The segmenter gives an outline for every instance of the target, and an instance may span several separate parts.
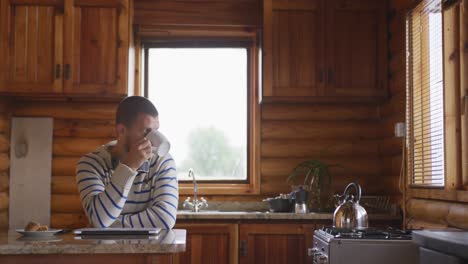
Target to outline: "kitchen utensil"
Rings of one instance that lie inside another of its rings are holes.
[[[353,182],[349,184],[345,189],[343,195],[335,195],[340,204],[338,206],[335,210],[333,219],[334,227],[341,228],[368,228],[368,216],[366,210],[359,203],[361,196],[361,188],[359,184]],[[349,192],[352,187],[354,187],[357,196],[350,195]]]
[[[291,195],[283,194],[281,194],[277,197],[271,198],[267,198],[262,201],[267,202],[269,202],[270,212],[292,212],[293,204],[294,204],[294,200]]]
[[[308,213],[308,208],[306,203],[307,201],[307,191],[303,189],[300,189],[294,192],[295,198],[295,208],[294,212],[296,213],[300,213],[305,214],[303,213]]]

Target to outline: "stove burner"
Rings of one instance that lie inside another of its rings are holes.
[[[377,239],[400,240],[411,240],[411,231],[407,231],[398,229],[388,228],[384,230],[373,228],[349,229],[345,228],[323,227],[322,231],[336,238],[351,239]]]

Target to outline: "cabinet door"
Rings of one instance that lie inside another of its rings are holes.
[[[386,74],[387,70],[386,61],[386,53],[387,49],[386,38],[386,1],[364,0],[331,0],[326,2],[327,16],[327,49],[327,86],[326,90],[328,95],[337,96],[382,96],[386,94]]]
[[[298,0],[294,1],[278,0],[266,0],[264,4],[264,42],[263,61],[264,77],[263,96],[270,96],[296,97],[305,96],[315,96],[323,94],[324,76],[324,68],[323,64],[324,58],[323,17],[323,2],[320,0]]]
[[[63,20],[63,3],[60,1],[45,0],[40,2],[31,0],[29,1],[2,0],[0,4],[0,55],[1,59],[0,80],[0,92],[15,93],[53,93],[62,92],[62,79],[61,70],[62,58]]]
[[[183,264],[184,263],[198,264],[211,263],[229,263],[231,264],[238,263],[238,224],[230,224],[218,223],[212,224],[204,223],[200,224],[186,223],[177,223],[175,228],[187,230],[186,252],[180,254],[175,257],[175,263]]]
[[[127,94],[128,57],[129,37],[129,5],[128,0],[66,0],[65,11],[66,26],[65,49],[65,94],[89,94],[107,96],[123,96]]]
[[[245,264],[249,263],[254,264],[268,263],[273,264],[278,263],[312,263],[312,259],[307,256],[307,248],[312,248],[314,225],[309,224],[240,224],[240,263]]]

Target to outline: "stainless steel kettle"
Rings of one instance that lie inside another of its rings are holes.
[[[333,219],[334,227],[341,228],[368,228],[368,216],[366,211],[359,203],[361,196],[361,188],[359,184],[353,182],[349,184],[345,189],[343,195],[335,195],[335,197],[339,203],[339,204],[335,210]],[[349,192],[352,187],[354,187],[356,192],[356,196],[350,195]]]

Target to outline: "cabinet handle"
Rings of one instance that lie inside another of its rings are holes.
[[[60,79],[61,73],[61,66],[60,64],[56,64],[55,75],[55,77],[56,79]]]
[[[324,76],[323,69],[320,69],[319,72],[319,83],[322,83],[323,81],[323,76],[324,78],[323,74]]]
[[[246,257],[247,255],[247,242],[246,240],[242,240],[241,243],[241,256]]]
[[[462,106],[463,110],[462,111],[462,115],[465,115],[465,119],[468,115],[468,90],[467,92],[467,96],[466,94],[463,98]],[[468,122],[468,117],[467,120]]]
[[[70,64],[66,64],[65,67],[64,71],[65,79],[68,80],[70,79]]]
[[[333,72],[331,68],[330,69],[329,67],[327,76],[328,78],[328,83],[331,84],[333,80]]]

